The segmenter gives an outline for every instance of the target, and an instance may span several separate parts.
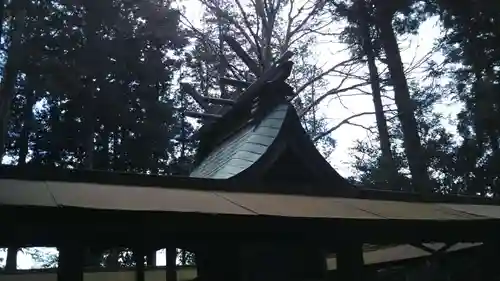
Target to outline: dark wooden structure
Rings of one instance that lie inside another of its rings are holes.
[[[83,279],[84,252],[97,252],[110,247],[131,247],[136,254],[137,272],[136,280],[144,281],[144,257],[153,250],[166,247],[188,249],[196,254],[199,280],[262,281],[301,281],[327,278],[326,256],[336,253],[338,280],[364,280],[363,244],[407,244],[420,245],[425,242],[444,242],[450,245],[460,242],[480,242],[493,245],[498,241],[500,225],[500,205],[493,199],[435,195],[423,198],[417,194],[369,190],[351,185],[325,161],[305,132],[290,101],[294,94],[292,88],[284,82],[291,70],[290,53],[286,53],[269,69],[256,71],[258,79],[251,83],[225,79],[226,83],[240,86],[241,92],[234,100],[202,97],[190,86],[184,87],[199,103],[204,112],[190,114],[204,119],[205,124],[197,135],[201,139],[196,168],[189,177],[175,177],[122,174],[110,172],[0,167],[0,214],[3,228],[10,230],[0,232],[0,244],[20,246],[39,245],[58,247],[60,252],[58,274],[59,281],[77,281]],[[169,271],[169,281],[176,275]],[[245,62],[255,68],[248,57]]]

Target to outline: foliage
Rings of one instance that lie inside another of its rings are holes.
[[[439,15],[444,30],[440,39],[436,44],[436,48],[444,57],[443,63],[431,60],[426,62],[428,66],[425,73],[425,81],[448,81],[428,84],[413,84],[410,88],[416,108],[415,115],[424,151],[426,165],[432,181],[433,191],[445,193],[462,193],[492,196],[497,195],[499,182],[498,151],[499,134],[498,107],[499,64],[498,29],[494,27],[498,21],[499,4],[487,1],[477,1],[473,8],[465,1],[430,0],[426,1],[415,1],[409,5],[398,7],[401,15],[393,21],[394,30],[401,34],[412,33],[425,16],[433,14]],[[359,143],[355,148],[357,155],[353,162],[357,180],[373,187],[378,177],[384,177],[384,173],[380,171],[378,146],[365,141]],[[406,155],[401,149],[403,138],[399,123],[388,117],[394,153],[394,158],[400,172],[404,176],[408,169]],[[444,127],[446,116],[436,112],[435,106],[450,98],[463,106],[459,114],[450,123],[456,124],[456,129]],[[354,37],[346,37],[356,51]],[[346,30],[346,36],[353,33]],[[376,140],[376,135],[371,141]]]
[[[181,104],[181,97],[173,83],[182,61],[180,55],[187,42],[183,31],[178,27],[179,13],[161,1],[122,2],[118,1],[87,1],[80,3],[42,1],[38,2],[27,2],[27,15],[23,37],[23,46],[30,55],[22,57],[9,126],[6,155],[18,164],[49,165],[71,168],[86,167],[95,169],[128,171],[140,173],[173,173],[168,164],[174,164],[179,145],[178,139],[181,134],[187,137],[193,132],[188,123],[181,127],[180,114],[173,109]],[[158,26],[164,27],[160,33]]]
[[[19,165],[64,167],[70,169],[79,168],[152,174],[185,174],[190,170],[196,143],[187,141],[194,131],[193,126],[182,119],[182,112],[176,109],[192,106],[178,91],[178,79],[181,69],[186,63],[182,55],[188,43],[185,30],[179,25],[180,13],[167,1],[158,0],[142,1],[103,1],[99,0],[79,1],[52,0],[33,1],[13,1],[13,5],[2,2],[5,14],[1,44],[3,71],[0,105],[9,107],[6,122],[7,128],[5,142],[4,161]],[[43,266],[51,266],[57,262],[56,255],[30,248],[27,253]]]

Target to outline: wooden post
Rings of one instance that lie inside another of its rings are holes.
[[[336,259],[337,263],[337,270],[341,281],[354,281],[363,280],[364,276],[364,268],[363,247],[363,243],[352,243],[347,242],[338,244]]]
[[[86,248],[85,250],[84,248],[84,267],[98,268],[101,265],[102,251],[99,249]]]
[[[289,241],[291,242],[263,243],[254,243],[245,245],[242,251],[241,272],[243,281],[288,281],[311,280],[320,280],[327,276],[326,258],[320,250],[313,246],[304,244],[304,241]]]
[[[148,267],[155,267],[156,265],[156,249],[150,249],[152,250],[148,251],[148,255],[146,256],[146,260]]]
[[[500,257],[500,241],[488,241],[483,244],[482,248],[481,266],[480,274],[481,276],[480,281],[500,281],[500,271],[498,265],[498,261]]]
[[[120,266],[119,263],[119,257],[120,249],[115,247],[114,247],[110,249],[110,252],[108,258],[107,257],[108,261],[107,264],[109,267],[110,268],[114,270],[118,270]]]
[[[17,270],[17,255],[19,248],[17,247],[8,247],[6,261],[5,270],[8,272],[13,272]]]
[[[195,253],[196,257],[196,263],[200,280],[205,281],[238,281],[240,277],[240,264],[238,248],[234,245],[216,244],[197,249]]]
[[[145,253],[143,245],[138,247],[133,248],[133,257],[135,262],[136,270],[136,281],[145,281]]]
[[[176,266],[177,250],[175,247],[167,247],[166,250],[166,280],[169,281],[177,281],[177,270]]]
[[[58,248],[59,252],[59,256],[57,274],[57,281],[83,281],[84,250],[81,244],[77,242],[69,242],[62,245]]]

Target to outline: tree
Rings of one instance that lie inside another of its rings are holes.
[[[5,154],[13,164],[37,166],[53,166],[67,168],[80,168],[143,173],[171,174],[187,173],[195,144],[178,140],[180,135],[187,140],[192,132],[192,125],[181,120],[182,114],[175,109],[182,101],[175,84],[180,68],[181,55],[187,43],[184,32],[179,26],[179,12],[163,1],[97,1],[71,2],[62,1],[14,1],[6,7],[10,32],[4,35],[7,61],[3,70],[0,113],[11,117],[1,119],[6,123]]]
[[[22,63],[24,53],[22,48],[23,46],[22,42],[27,9],[30,2],[26,0],[16,1],[10,4],[10,8],[12,16],[10,20],[12,26],[9,47],[7,54],[7,59],[3,71],[3,77],[0,90],[0,144],[1,154],[3,157],[9,117],[11,106],[15,93],[16,80],[17,80],[19,69]],[[3,11],[5,3],[2,1],[1,6]],[[2,13],[2,29],[4,18]]]
[[[442,89],[439,87],[431,86],[425,87],[411,83],[410,88],[416,108],[415,116],[418,124],[418,133],[423,136],[422,141],[423,152],[421,158],[429,169],[431,183],[435,188],[434,192],[446,194],[455,194],[459,192],[454,179],[455,159],[455,149],[457,144],[454,140],[452,135],[444,128],[441,121],[444,117],[440,114],[435,112],[435,105],[441,101],[441,95]],[[381,153],[378,145],[371,143],[379,137],[377,136],[372,140],[359,141],[353,150],[355,157],[352,163],[353,167],[356,171],[355,175],[352,180],[357,181],[365,186],[377,188],[377,183],[387,175],[382,166],[380,161]],[[400,190],[405,191],[411,189],[411,183],[409,180],[409,164],[405,154],[403,133],[401,124],[395,116],[389,116],[389,131],[393,148],[394,162],[399,173],[397,180],[400,185],[396,190]]]
[[[375,27],[375,20],[373,16],[373,11],[365,0],[357,0],[348,7],[345,3],[337,3],[333,2],[338,14],[347,18],[350,25],[346,26],[342,34],[343,39],[349,46],[354,57],[366,58],[366,63],[368,67],[369,79],[374,106],[379,143],[381,151],[380,163],[379,166],[384,175],[377,177],[377,188],[399,189],[401,187],[397,181],[399,177],[397,169],[395,165],[391,149],[391,143],[385,115],[385,109],[382,100],[382,90],[380,74],[377,65],[377,59],[380,55],[380,41],[378,38],[378,31]]]
[[[397,39],[397,34],[414,33],[419,24],[425,17],[426,10],[419,6],[420,1],[406,1],[395,3],[390,3],[386,1],[371,1],[359,0],[357,1],[331,1],[337,12],[341,17],[347,18],[348,23],[341,37],[349,46],[353,55],[366,59],[366,63],[368,67],[369,78],[374,105],[378,135],[379,147],[382,151],[381,157],[376,159],[380,162],[377,179],[379,188],[383,187],[395,189],[400,189],[403,184],[398,181],[398,169],[391,151],[390,136],[386,123],[386,110],[382,101],[382,97],[387,88],[392,88],[399,119],[402,125],[405,149],[405,156],[408,160],[412,178],[414,182],[411,188],[425,194],[431,191],[429,184],[426,163],[421,161],[421,142],[414,114],[415,106],[410,94]],[[383,73],[379,73],[377,65],[378,61],[388,66],[389,77],[382,79]]]
[[[414,115],[415,105],[411,99],[408,84],[407,82],[395,31],[394,32],[393,22],[395,15],[399,10],[409,9],[412,3],[409,1],[404,1],[396,3],[378,0],[373,3],[375,6],[375,14],[376,24],[380,32],[380,38],[391,78],[391,82],[394,90],[395,101],[398,111],[398,117],[400,122],[404,140],[405,153],[407,158],[413,184],[412,185],[413,189],[424,195],[432,191],[432,189],[426,164],[421,157],[423,151],[420,137],[418,133],[417,122]],[[416,21],[421,20],[417,17]]]
[[[440,1],[430,1],[430,5],[434,5],[439,12],[446,32],[441,39],[441,47],[446,59],[440,70],[442,75],[452,79],[449,85],[451,95],[462,101],[465,106],[459,116],[458,130],[463,141],[457,152],[456,181],[460,183],[462,191],[470,194],[497,195],[499,191],[499,170],[498,160],[500,156],[499,145],[500,125],[498,121],[500,105],[498,95],[500,52],[497,44],[500,33],[496,27],[500,21],[498,14],[500,7],[496,2],[476,1],[474,6],[467,5],[464,1],[453,2],[444,0]]]
[[[330,26],[335,20],[325,8],[326,2],[322,0],[302,3],[292,0],[246,2],[234,1],[204,0],[203,4],[207,14],[201,30],[186,22],[193,32],[193,36],[199,41],[199,47],[196,57],[201,58],[201,53],[206,57],[204,70],[214,70],[210,76],[203,72],[204,77],[210,77],[215,80],[219,79],[222,73],[229,77],[250,82],[271,66],[274,61],[288,50],[294,52],[294,68],[287,82],[295,88],[297,96],[294,102],[301,117],[312,138],[318,141],[325,141],[318,146],[329,146],[333,144],[331,138],[326,138],[333,130],[329,128],[323,116],[310,110],[317,109],[322,103],[367,83],[366,81],[358,81],[354,82],[343,78],[336,87],[328,89],[324,80],[333,74],[351,78],[350,73],[355,70],[356,61],[351,59],[323,68],[314,58],[311,48],[316,42],[316,36],[334,36]],[[248,57],[236,56],[220,43],[221,34],[235,39],[248,53]],[[208,90],[199,84],[199,91],[204,94],[213,94],[215,90],[220,91],[216,82],[207,83],[212,87]],[[222,65],[226,72],[220,71]],[[215,67],[208,67],[211,63]]]

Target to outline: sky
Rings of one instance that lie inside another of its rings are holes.
[[[353,174],[348,163],[352,158],[351,148],[358,139],[367,139],[367,131],[361,128],[345,125],[334,131],[332,135],[337,140],[337,146],[328,159],[332,166],[343,176],[349,176]],[[417,61],[424,56],[432,49],[435,39],[440,35],[441,31],[436,18],[432,18],[421,25],[418,35],[405,38],[401,45],[403,62],[407,65],[412,61]],[[350,116],[357,113],[373,111],[373,103],[370,97],[358,97],[344,98],[341,103],[337,100],[333,100],[324,102],[320,110],[331,122],[332,126],[333,125]],[[334,43],[325,42],[314,47],[314,51],[318,57],[317,59],[323,61],[328,60],[329,64],[325,65],[325,69],[329,66],[345,60],[349,57],[347,53],[337,53],[344,47]],[[197,0],[188,0],[183,2],[186,7],[186,15],[194,25],[199,25],[203,10]],[[18,264],[20,269],[25,269],[38,267],[28,254],[18,253]],[[438,105],[437,110],[448,115],[452,116],[458,112],[459,107],[451,102]],[[352,121],[367,126],[374,124],[374,116],[363,116]],[[159,251],[157,254],[157,261],[158,265],[165,265],[165,257],[163,252]],[[332,78],[328,80],[330,87],[335,87],[339,82],[339,78]],[[411,79],[423,79],[422,75],[414,74]],[[0,252],[0,259],[6,256],[6,252]],[[439,60],[439,54],[433,57]],[[318,41],[322,41],[320,37]]]

